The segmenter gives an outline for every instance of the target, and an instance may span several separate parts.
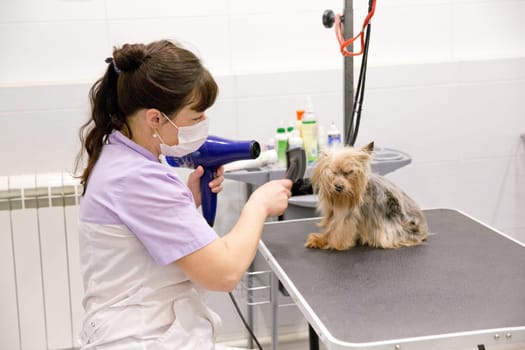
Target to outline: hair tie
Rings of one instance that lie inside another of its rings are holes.
[[[120,74],[121,72],[121,71],[117,66],[113,57],[109,57],[105,59],[105,62],[109,64],[110,63],[112,64],[114,69],[117,74]]]

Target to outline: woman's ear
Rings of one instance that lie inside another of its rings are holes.
[[[146,109],[145,112],[145,116],[146,124],[150,127],[156,129],[154,128],[158,128],[161,126],[162,118],[162,113],[157,109],[152,109]]]

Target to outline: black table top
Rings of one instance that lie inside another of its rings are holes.
[[[450,209],[434,209],[424,211],[432,234],[424,245],[393,250],[356,247],[344,252],[304,248],[308,233],[320,231],[316,225],[320,218],[266,223],[260,250],[294,299],[313,313],[305,316],[315,329],[320,325],[339,341],[351,343],[368,343],[410,338],[440,336],[451,334],[518,327],[517,331],[525,332],[525,247],[461,213]]]

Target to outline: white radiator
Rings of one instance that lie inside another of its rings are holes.
[[[78,210],[78,203],[81,187],[78,180],[66,174],[38,174],[36,175],[0,176],[0,276],[2,285],[0,289],[0,349],[12,350],[69,349],[78,347],[77,339],[83,311],[81,301],[83,290],[79,267],[79,252],[77,232]]]

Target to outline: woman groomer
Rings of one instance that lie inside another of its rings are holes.
[[[208,224],[198,210],[201,198],[199,180],[203,172],[202,166],[191,172],[186,185],[171,168],[159,162],[159,155],[181,156],[192,152],[202,145],[208,133],[208,119],[204,112],[215,102],[218,85],[194,54],[168,41],[159,41],[148,44],[127,44],[113,52],[104,76],[91,87],[91,120],[81,128],[83,150],[88,156],[88,162],[81,176],[84,192],[81,200],[79,229],[81,262],[85,292],[83,303],[85,314],[81,336],[82,349],[140,350],[213,349],[219,317],[206,306],[204,290],[231,291],[239,281],[254,257],[266,217],[281,215],[286,209],[292,183],[288,180],[272,181],[260,187],[251,195],[232,231],[220,238]],[[222,189],[222,167],[217,176],[209,185],[214,193]]]

